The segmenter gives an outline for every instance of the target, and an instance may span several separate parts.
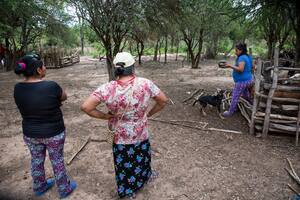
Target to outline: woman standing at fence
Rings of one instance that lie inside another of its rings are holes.
[[[66,100],[67,98],[66,94],[56,82],[43,80],[46,74],[46,69],[38,55],[26,55],[18,61],[15,70],[16,74],[25,76],[25,80],[15,85],[14,92],[15,101],[23,119],[22,124],[24,139],[31,153],[31,173],[33,180],[33,188],[35,195],[40,196],[42,195],[56,183],[57,185],[60,198],[67,197],[76,187],[76,182],[69,180],[64,164],[63,150],[65,138],[65,129],[62,112],[60,111],[61,102]],[[46,148],[48,151],[49,157],[54,171],[55,179],[45,179],[44,163],[46,154]]]
[[[135,197],[135,193],[147,183],[151,177],[155,177],[155,173],[151,170],[151,154],[149,136],[147,125],[147,118],[160,111],[166,105],[167,98],[161,90],[151,81],[147,79],[134,76],[134,65],[135,61],[131,54],[124,52],[117,54],[114,60],[115,68],[115,74],[119,79],[102,85],[92,93],[90,97],[82,104],[81,109],[92,117],[107,120],[109,121],[109,125],[114,131],[113,154],[114,158],[115,172],[118,189],[117,191],[120,198],[125,197]],[[105,103],[109,110],[107,114],[95,109],[101,103]],[[154,99],[156,103],[148,113],[147,110],[151,99]]]
[[[250,93],[250,89],[253,83],[252,76],[252,59],[247,53],[247,47],[245,43],[238,43],[235,47],[235,53],[237,57],[235,63],[235,65],[227,64],[226,65],[227,69],[228,68],[234,69],[232,75],[235,83],[234,88],[232,94],[232,99],[231,104],[229,110],[224,112],[222,116],[228,117],[232,115],[235,111],[237,107],[238,101],[240,96],[243,95],[244,98],[250,102],[252,101]]]

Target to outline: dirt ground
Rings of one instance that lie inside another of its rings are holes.
[[[149,61],[145,58],[142,66],[138,66],[136,70],[138,76],[145,77],[153,80],[176,104],[167,106],[156,118],[167,120],[184,120],[208,122],[210,127],[242,131],[244,134],[232,134],[217,132],[209,132],[150,121],[151,142],[153,151],[153,158],[152,167],[160,173],[159,178],[149,184],[137,194],[137,200],[227,200],[277,200],[288,199],[292,194],[285,184],[293,183],[284,169],[287,165],[285,158],[290,158],[294,164],[296,171],[300,170],[299,149],[294,146],[294,137],[286,136],[271,136],[266,139],[260,139],[248,134],[248,127],[245,121],[238,112],[231,118],[223,120],[219,118],[215,109],[209,108],[206,117],[202,116],[197,108],[189,104],[185,105],[181,102],[198,88],[203,88],[208,92],[213,93],[217,87],[223,89],[232,87],[233,83],[229,69],[218,69],[215,61],[201,61],[201,69],[192,69],[188,66],[182,66],[181,62],[172,60],[166,65]],[[0,73],[0,194],[0,200],[12,199],[16,200],[33,199],[58,199],[56,186],[40,198],[33,197],[30,172],[30,154],[22,139],[21,118],[13,99],[13,87],[20,79],[12,72]],[[47,71],[47,79],[56,81],[65,89],[69,97],[62,107],[67,131],[67,136],[65,146],[65,162],[79,149],[88,136],[101,139],[101,134],[106,124],[100,120],[92,119],[80,111],[79,107],[83,100],[98,86],[107,81],[105,63],[83,56],[79,64],[65,68]],[[116,188],[111,150],[110,146],[105,143],[90,142],[67,168],[69,174],[78,184],[78,189],[67,199],[78,200],[116,199]],[[50,160],[46,158],[46,173],[48,177],[53,176]]]

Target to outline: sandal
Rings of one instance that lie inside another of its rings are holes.
[[[46,180],[46,189],[45,187],[44,191],[39,191],[35,192],[36,197],[37,196],[41,196],[45,194],[55,183],[55,179],[54,178],[50,178]]]
[[[226,111],[221,115],[224,117],[231,117],[232,115],[233,114],[228,111]]]
[[[136,198],[136,194],[134,193],[132,193],[129,197],[129,199],[135,199]]]
[[[75,181],[71,181],[70,183],[71,191],[69,193],[65,193],[60,195],[60,199],[62,199],[68,197],[77,187],[77,183]]]
[[[159,177],[159,172],[158,172],[154,170],[152,170],[151,175],[148,181],[149,183],[152,182]]]

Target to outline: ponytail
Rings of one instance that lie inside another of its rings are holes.
[[[39,55],[35,54],[31,54],[33,55],[26,55],[23,57],[18,61],[17,62],[14,70],[17,75],[21,75],[21,74],[25,76],[26,77],[34,76],[38,75],[37,69],[42,67],[43,65],[43,63],[40,58]]]

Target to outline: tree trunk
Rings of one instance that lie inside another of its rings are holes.
[[[139,57],[138,60],[139,65],[141,65],[142,61],[141,58],[143,54],[144,48],[144,42],[143,41],[139,41],[138,43],[137,41],[137,45],[138,57]]]
[[[199,64],[201,56],[202,49],[203,43],[203,36],[204,30],[200,30],[198,41],[198,47],[197,51],[198,51],[195,57],[193,58],[192,56],[192,68],[194,69],[199,67]]]
[[[171,43],[170,47],[171,45],[170,52],[170,53],[174,53],[174,38],[175,37],[171,36]]]
[[[176,51],[176,56],[175,61],[177,61],[178,57],[179,47],[179,43],[181,42],[177,42]]]
[[[28,37],[30,33],[31,30],[29,28],[27,31],[28,26],[27,25],[27,20],[25,19],[24,18],[22,26],[21,39],[21,46],[20,51],[24,51],[27,52],[28,50]]]
[[[76,13],[80,27],[80,38],[81,50],[81,54],[84,55],[84,41],[83,26],[83,18],[81,17],[79,11],[78,13],[78,9],[79,8],[75,7],[76,9]]]
[[[5,56],[5,67],[6,71],[11,71],[9,70],[13,69],[17,59],[17,50],[16,43],[14,39],[15,38],[12,38],[12,42],[10,43],[8,38],[6,38],[5,41],[7,49]]]
[[[81,48],[81,54],[84,55],[84,39],[83,28],[83,24],[81,21],[80,30],[80,34]]]
[[[300,65],[300,30],[299,28],[299,32],[296,33],[296,49],[295,62],[297,67],[299,67]]]
[[[116,49],[113,50],[111,40],[109,36],[105,37],[100,37],[101,40],[106,52],[106,61],[107,69],[109,77],[109,81],[117,79],[116,78],[114,72],[113,59],[114,55],[113,51],[115,51]]]
[[[115,78],[113,63],[113,58],[112,54],[108,51],[106,49],[106,60],[107,68],[109,76],[109,81],[114,80],[115,80],[116,76]]]
[[[195,69],[199,68],[199,64],[201,55],[201,51],[200,53],[199,51],[194,59],[194,63],[192,60],[192,68]]]
[[[274,47],[274,43],[270,37],[267,41],[268,52],[267,53],[267,58],[271,60],[273,57]]]
[[[187,53],[186,57],[187,55],[187,60],[186,58],[188,64],[189,63],[191,62],[191,54],[189,49],[188,49]]]
[[[192,66],[192,68],[197,68],[196,65],[196,61],[193,50],[191,45],[189,45],[188,48],[188,52],[189,56]]]
[[[296,25],[297,27],[295,31],[296,33],[296,51],[295,60],[296,66],[298,66],[299,68],[300,64],[300,16],[298,16],[297,19],[297,23]]]
[[[158,61],[158,56],[157,58],[158,52],[158,48],[160,39],[159,38],[156,42],[154,53],[154,56],[153,61]]]
[[[9,39],[9,38],[5,38],[5,46],[8,51],[10,46]]]
[[[167,58],[168,46],[168,38],[166,35],[165,39],[165,43],[164,54],[165,52],[164,64],[168,63],[167,62]]]
[[[160,63],[161,55],[161,43],[163,42],[159,42],[158,51],[158,60]]]

